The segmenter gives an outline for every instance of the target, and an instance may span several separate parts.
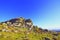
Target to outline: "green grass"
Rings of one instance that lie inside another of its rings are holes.
[[[0,40],[47,40],[44,38],[48,38],[50,40],[54,40],[53,38],[57,39],[56,40],[60,40],[60,33],[58,36],[54,36],[52,33],[46,32],[41,32],[43,33],[39,32],[41,33],[36,32],[35,33],[32,29],[29,33],[28,28],[24,28],[14,27],[6,28],[1,25],[0,26],[0,30],[2,30],[4,28],[10,31],[12,32],[10,32],[0,31]],[[16,33],[15,31],[14,33],[15,30],[20,31]],[[35,28],[35,31],[37,29],[38,31],[38,28]],[[13,29],[13,33],[12,31]],[[28,33],[30,34],[27,34]]]

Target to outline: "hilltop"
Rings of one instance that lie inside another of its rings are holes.
[[[26,19],[22,17],[18,18],[16,18],[8,20],[9,21],[1,22],[0,25],[0,40],[60,40],[60,32],[54,32],[46,29],[38,28],[38,26],[33,25],[33,23],[31,19]]]

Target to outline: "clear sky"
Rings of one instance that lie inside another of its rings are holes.
[[[34,24],[34,25],[38,25],[40,27],[44,29],[51,29],[49,30],[56,29],[60,29],[60,0],[0,0],[0,22],[8,20],[14,18],[21,17],[28,18],[32,19],[32,20]]]

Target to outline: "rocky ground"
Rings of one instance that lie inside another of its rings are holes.
[[[60,32],[54,32],[46,29],[38,28],[38,26],[34,26],[32,20],[30,19],[25,19],[21,17],[20,18],[16,18],[3,22],[0,23],[0,40],[60,40]]]

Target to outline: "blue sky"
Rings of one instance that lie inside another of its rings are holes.
[[[0,0],[0,22],[8,20],[14,18],[21,17],[28,18],[32,19],[32,20],[34,24],[34,25],[38,25],[40,27],[44,29],[50,29],[48,30],[58,29],[56,30],[60,29],[60,0]]]

